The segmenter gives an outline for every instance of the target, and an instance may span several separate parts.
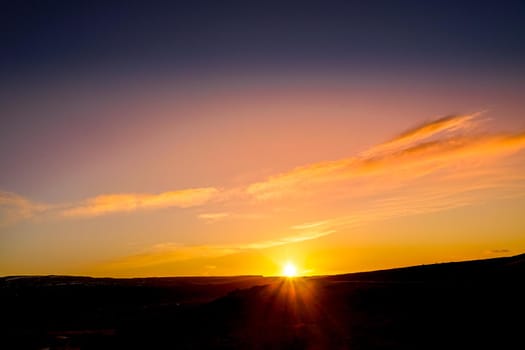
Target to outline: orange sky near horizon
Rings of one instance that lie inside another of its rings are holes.
[[[525,127],[520,96],[509,83],[509,90],[474,86],[471,81],[453,85],[427,84],[422,80],[386,82],[364,86],[341,77],[307,83],[241,82],[184,89],[180,83],[107,93],[88,88],[57,86],[38,98],[38,88],[20,93],[19,98],[33,101],[27,104],[13,103],[9,108],[15,114],[40,113],[59,116],[74,112],[94,116],[88,127],[83,116],[74,121],[57,121],[61,126],[41,124],[34,148],[12,150],[19,161],[10,165],[0,195],[0,275],[61,274],[128,277],[137,276],[280,274],[285,263],[294,262],[300,275],[331,274],[525,253],[525,222],[522,218],[525,205]]]

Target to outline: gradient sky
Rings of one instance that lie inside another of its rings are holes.
[[[2,50],[0,67],[0,274],[76,274],[100,276],[127,276],[279,274],[286,261],[295,263],[300,274],[327,274],[517,254],[525,252],[525,5],[524,1],[303,1],[299,2],[165,1],[49,1],[13,1],[4,4],[0,14]]]

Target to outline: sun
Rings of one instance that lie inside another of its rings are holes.
[[[283,267],[283,269],[282,274],[287,277],[293,277],[297,276],[297,270],[296,266],[292,263],[288,262]]]

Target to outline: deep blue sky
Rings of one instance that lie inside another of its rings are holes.
[[[3,76],[16,77],[24,74],[74,72],[81,70],[115,71],[119,70],[174,71],[192,69],[249,69],[276,66],[286,69],[300,66],[324,68],[353,66],[401,69],[415,65],[425,68],[445,65],[459,69],[471,67],[511,70],[522,67],[525,60],[525,2],[521,1],[242,1],[52,1],[22,1],[3,1],[0,22],[2,53],[0,57],[0,70]]]

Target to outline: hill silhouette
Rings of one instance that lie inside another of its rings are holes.
[[[128,348],[227,349],[462,349],[478,347],[504,349],[524,348],[522,333],[525,305],[525,254],[511,257],[438,264],[329,276],[302,277],[293,279],[257,276],[145,278],[122,279],[61,276],[13,276],[0,279],[0,305],[6,325],[2,329],[2,347],[21,349],[109,349]]]

